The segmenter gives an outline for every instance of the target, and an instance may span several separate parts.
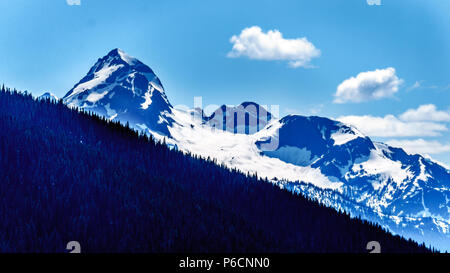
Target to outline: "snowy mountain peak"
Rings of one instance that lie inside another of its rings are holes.
[[[140,65],[145,66],[144,64],[137,59],[129,55],[125,52],[122,50],[118,48],[111,50],[107,55],[102,58],[99,59],[97,63],[99,68],[106,66],[116,65],[120,64],[132,66],[138,66]]]
[[[118,48],[114,49],[107,55],[114,56],[118,56],[121,60],[125,61],[128,65],[134,65],[138,63],[140,63],[140,61],[133,57],[132,57],[126,53],[122,50]]]
[[[75,107],[94,112],[111,120],[117,120],[124,123],[129,122],[131,126],[152,133],[168,134],[167,127],[172,121],[169,115],[172,111],[172,107],[167,98],[163,87],[159,79],[150,67],[119,49],[114,49],[101,58],[91,67],[86,76],[77,83],[63,98],[64,102],[71,107]]]

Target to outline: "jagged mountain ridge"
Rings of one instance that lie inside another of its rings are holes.
[[[449,170],[419,155],[408,155],[403,150],[374,142],[355,128],[326,118],[292,115],[276,120],[269,112],[255,103],[243,103],[240,108],[223,106],[206,118],[201,110],[202,120],[191,119],[195,111],[185,111],[174,109],[170,104],[161,83],[152,70],[137,60],[116,49],[98,61],[87,74],[64,98],[64,102],[71,106],[95,112],[110,119],[117,119],[158,138],[167,137],[167,143],[186,151],[216,158],[220,163],[249,172],[257,172],[259,176],[266,177],[288,189],[308,195],[312,194],[322,202],[337,208],[339,203],[328,199],[330,195],[324,194],[322,199],[318,193],[333,190],[349,200],[351,205],[358,204],[378,216],[371,218],[395,232],[406,234],[418,241],[424,241],[437,245],[442,249],[450,249],[450,199]],[[265,117],[253,127],[248,121],[255,112],[247,109],[258,109],[257,115],[263,113]],[[228,122],[228,113],[244,114],[243,122]],[[356,216],[368,217],[369,213],[346,206],[345,210],[350,211]],[[303,187],[295,187],[296,181],[305,182],[315,190],[307,190]],[[427,229],[419,224],[427,222]]]

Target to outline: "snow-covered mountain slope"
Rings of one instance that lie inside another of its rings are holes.
[[[258,146],[267,141],[278,142],[278,148],[273,151],[262,151],[263,154],[272,157],[300,166],[306,166],[318,169],[331,181],[342,183],[338,191],[343,197],[358,205],[374,212],[377,216],[375,220],[393,231],[420,241],[425,241],[446,250],[450,249],[450,171],[436,163],[419,155],[410,155],[398,148],[394,148],[382,143],[372,142],[370,138],[365,136],[355,128],[326,118],[316,117],[288,116],[273,123],[260,132],[262,139],[256,142]],[[326,194],[316,194],[322,190],[315,189],[315,198],[320,201],[341,208],[338,204],[327,199]],[[356,213],[354,204],[343,208],[355,215],[368,216],[367,211],[362,214]],[[284,182],[286,188],[294,189],[296,183]],[[302,192],[305,188],[300,187],[293,190]],[[305,193],[311,197],[310,190]],[[274,131],[271,126],[279,128]]]
[[[318,117],[288,116],[278,120],[273,120],[262,130],[252,135],[236,134],[210,127],[206,124],[193,120],[190,113],[174,110],[173,119],[177,121],[169,130],[172,137],[169,141],[180,149],[216,159],[231,168],[237,168],[244,172],[255,173],[291,191],[304,194],[334,208],[344,210],[356,216],[376,222],[393,232],[420,242],[425,242],[443,250],[450,250],[450,172],[443,167],[419,155],[408,155],[403,150],[372,141],[355,128],[330,119]]]
[[[169,116],[172,111],[172,107],[169,102],[165,94],[164,89],[160,81],[153,71],[147,66],[138,60],[128,55],[119,49],[114,49],[105,56],[97,61],[84,78],[78,83],[65,95],[63,99],[66,104],[71,107],[77,107],[88,111],[92,111],[111,120],[118,120],[124,123],[129,122],[131,126],[139,128],[153,134],[168,135],[167,127],[173,122]]]
[[[259,134],[248,135],[244,134],[236,134],[209,126],[200,120],[193,119],[191,113],[174,109],[172,118],[176,121],[169,129],[171,138],[166,141],[171,144],[176,145],[179,149],[192,152],[207,157],[214,158],[231,168],[237,168],[245,172],[256,173],[261,177],[266,177],[270,179],[284,179],[292,181],[297,181],[301,177],[303,181],[311,183],[320,188],[335,189],[339,188],[340,183],[332,182],[318,170],[310,167],[297,166],[292,164],[288,164],[279,159],[260,155],[261,151],[254,143],[260,138]]]
[[[166,138],[166,143],[184,151],[216,159],[218,163],[263,177],[291,191],[304,194],[322,203],[378,223],[395,233],[438,247],[442,250],[450,250],[450,171],[436,163],[419,155],[410,155],[399,149],[375,142],[351,126],[322,117],[307,117],[292,115],[277,119],[257,104],[248,102],[236,107],[221,107],[207,118],[201,109],[186,111],[175,109],[170,105],[160,81],[150,68],[119,50],[113,50],[94,65],[89,72],[64,98],[64,102],[73,107],[79,107],[124,123],[128,122],[136,129],[151,134],[159,139]]]

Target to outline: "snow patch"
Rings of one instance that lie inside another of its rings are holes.
[[[332,134],[331,137],[334,141],[334,145],[341,145],[345,144],[350,141],[355,139],[359,137],[358,136],[354,134],[347,133],[343,133],[339,131]]]
[[[87,97],[86,100],[92,103],[95,103],[104,97],[108,92],[109,91],[105,91],[101,93],[94,92],[90,93]]]
[[[137,59],[134,58],[127,54],[123,51],[120,49],[118,49],[118,53],[119,53],[121,59],[125,61],[127,64],[132,65],[136,64],[137,63]]]
[[[116,65],[102,68],[102,69],[94,73],[94,78],[86,82],[80,84],[75,88],[73,90],[69,97],[72,97],[87,90],[91,89],[104,82],[105,82],[108,77],[113,73],[122,67],[123,67],[122,63],[121,65]]]
[[[145,93],[143,98],[146,100],[141,104],[141,108],[144,109],[146,109],[151,105],[152,101],[151,97],[152,95],[150,91],[149,91]]]
[[[413,176],[412,173],[405,168],[402,168],[402,163],[398,161],[391,160],[380,154],[376,151],[372,150],[368,160],[359,164],[353,165],[352,170],[357,173],[365,173],[369,175],[376,175],[382,178],[381,182],[387,182],[388,179],[391,179],[398,184],[402,183],[406,179]],[[374,185],[375,190],[376,189],[377,185]],[[379,183],[380,181],[376,182]]]
[[[117,113],[116,111],[110,108],[110,103],[109,103],[105,105],[105,109],[107,113],[107,116],[110,121],[116,118],[118,114]]]
[[[348,126],[343,126],[337,131],[332,134],[331,137],[334,141],[334,145],[342,145],[347,143],[359,137],[364,137],[364,135],[354,128],[346,127]]]

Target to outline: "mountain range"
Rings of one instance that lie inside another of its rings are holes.
[[[358,217],[378,223],[391,232],[437,248],[443,251],[450,251],[450,171],[432,160],[417,154],[408,154],[404,150],[374,141],[354,127],[328,118],[314,116],[308,117],[296,115],[277,117],[264,107],[252,102],[245,102],[238,106],[222,106],[208,116],[200,109],[180,109],[171,105],[161,82],[151,68],[119,49],[114,49],[96,62],[88,72],[62,99],[65,104],[71,107],[93,112],[112,121],[118,121],[164,142],[174,149],[211,158],[228,167],[265,178],[282,188],[300,194],[336,209],[346,211],[353,217]],[[52,96],[46,93],[44,98]]]

